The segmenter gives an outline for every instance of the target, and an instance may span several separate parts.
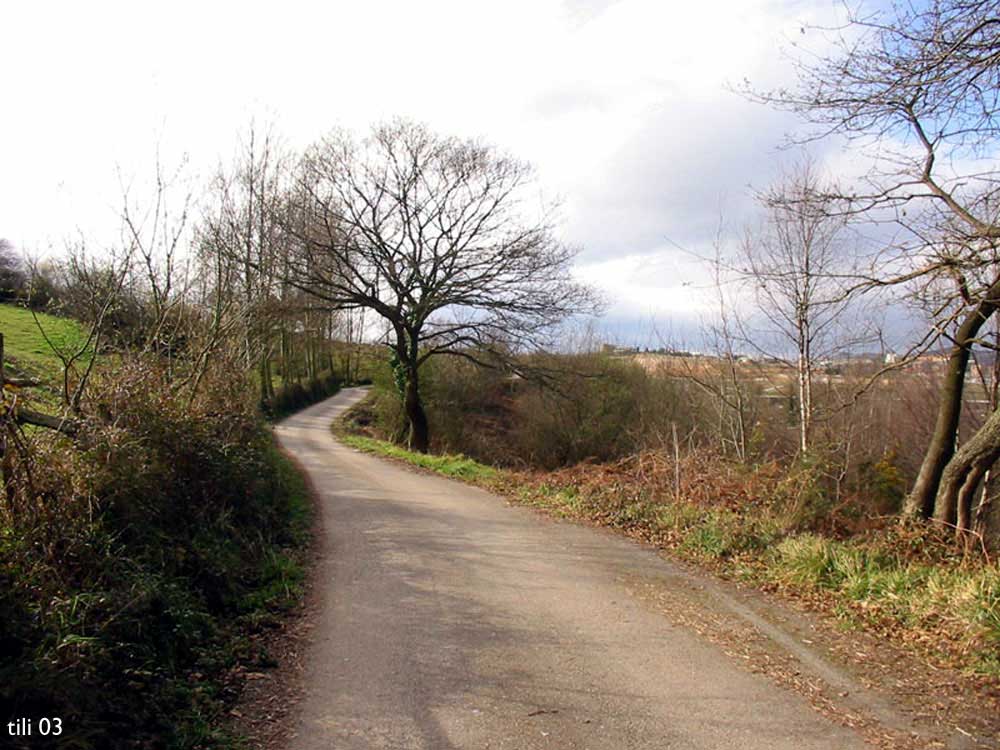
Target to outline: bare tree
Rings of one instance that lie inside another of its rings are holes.
[[[298,250],[292,254],[289,280],[318,299],[346,310],[370,309],[385,322],[400,384],[412,447],[423,452],[428,448],[429,430],[420,392],[420,365],[435,355],[455,355],[486,365],[512,361],[509,355],[544,345],[557,324],[572,315],[595,310],[593,293],[572,278],[570,264],[576,252],[556,240],[547,210],[540,209],[532,190],[532,171],[526,164],[478,142],[436,135],[421,125],[398,121],[376,127],[362,142],[340,132],[317,143],[305,156],[286,227],[298,240]]]
[[[262,129],[251,123],[232,168],[220,171],[213,182],[213,200],[209,201],[199,229],[203,267],[213,277],[213,329],[219,334],[237,324],[242,330],[242,355],[246,369],[257,373],[262,403],[273,397],[271,362],[277,348],[283,358],[287,351],[287,336],[282,324],[282,312],[288,305],[289,286],[279,278],[287,261],[288,238],[281,225],[281,211],[288,185],[290,156],[270,128]]]
[[[845,289],[845,280],[850,274],[849,259],[844,247],[845,216],[830,213],[828,202],[821,196],[831,190],[823,185],[815,164],[807,159],[798,163],[769,190],[759,196],[766,209],[766,217],[756,227],[748,228],[741,245],[736,273],[751,290],[763,329],[744,336],[746,346],[752,347],[772,360],[785,363],[795,373],[797,398],[799,449],[803,454],[810,450],[818,406],[814,391],[816,371],[819,362],[831,358],[865,341],[864,331],[846,332],[851,300]]]
[[[935,292],[934,328],[950,349],[935,428],[916,482],[906,502],[907,512],[962,526],[969,513],[958,507],[973,495],[957,491],[982,473],[972,467],[992,460],[993,451],[977,444],[988,439],[988,433],[973,443],[978,458],[970,463],[966,456],[949,470],[949,482],[941,482],[955,455],[964,386],[971,350],[980,340],[980,331],[1000,305],[1000,278],[994,253],[1000,237],[1000,175],[994,157],[1000,134],[997,105],[1000,92],[1000,6],[993,0],[934,0],[925,4],[901,3],[888,11],[865,16],[853,13],[846,28],[832,31],[834,53],[800,62],[798,87],[750,94],[753,98],[795,111],[818,128],[811,137],[838,134],[870,147],[875,166],[857,190],[836,194],[844,209],[897,223],[901,236],[876,262],[861,283],[872,287],[894,285]]]
[[[712,274],[712,287],[717,307],[714,319],[702,326],[702,337],[712,357],[683,356],[674,358],[673,368],[679,376],[695,384],[706,396],[717,417],[717,431],[721,450],[726,455],[731,448],[739,462],[747,462],[750,457],[752,439],[758,416],[757,403],[751,390],[751,378],[747,378],[747,367],[740,349],[744,324],[740,321],[731,291],[732,282],[730,265],[723,257],[724,225],[720,220],[713,247],[714,255],[706,260]]]
[[[151,198],[140,204],[131,196],[128,186],[122,186],[122,246],[126,248],[133,261],[129,279],[133,298],[143,302],[135,306],[135,313],[142,312],[143,321],[136,321],[140,328],[141,344],[144,349],[164,356],[171,367],[178,340],[183,337],[186,322],[185,315],[190,300],[191,280],[189,262],[185,252],[189,233],[189,220],[193,197],[189,189],[184,191],[179,200],[175,198],[186,165],[182,162],[174,173],[167,174],[157,154]]]

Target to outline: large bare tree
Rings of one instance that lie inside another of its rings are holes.
[[[854,11],[844,29],[828,30],[834,51],[798,64],[799,84],[793,88],[751,93],[755,98],[796,112],[815,125],[814,138],[836,133],[861,146],[870,146],[875,166],[856,191],[840,193],[843,209],[897,222],[900,238],[875,262],[863,282],[871,286],[902,285],[932,303],[933,328],[950,351],[934,431],[906,507],[908,514],[929,517],[964,528],[970,515],[967,507],[984,466],[996,458],[989,430],[969,443],[969,450],[956,455],[957,432],[961,415],[964,387],[971,351],[983,341],[980,332],[1000,306],[1000,272],[995,259],[1000,235],[1000,173],[995,158],[1000,139],[1000,4],[994,0],[932,0],[927,3],[901,3],[866,16]]]
[[[571,276],[571,261],[576,253],[555,237],[548,210],[541,204],[529,165],[479,142],[438,135],[418,124],[398,120],[375,128],[362,141],[342,132],[321,140],[305,155],[287,219],[288,230],[298,241],[289,266],[294,284],[340,309],[371,309],[385,324],[403,400],[412,448],[422,451],[428,449],[429,430],[420,390],[420,366],[436,355],[461,356],[488,366],[513,361],[511,355],[549,344],[554,327],[569,316],[595,310],[595,296]]]

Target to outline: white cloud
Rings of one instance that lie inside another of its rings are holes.
[[[546,193],[564,198],[565,236],[583,247],[581,275],[604,287],[618,302],[617,312],[646,310],[680,314],[699,303],[695,291],[677,285],[677,255],[666,239],[702,249],[714,231],[721,204],[738,216],[746,208],[746,184],[761,181],[775,161],[773,148],[790,121],[740,100],[724,86],[747,77],[767,83],[788,73],[776,47],[799,34],[801,22],[821,20],[834,11],[822,0],[737,0],[708,3],[676,3],[659,0],[479,0],[240,3],[185,0],[171,3],[100,2],[22,3],[5,7],[3,88],[7,113],[0,126],[0,233],[30,248],[56,242],[79,227],[91,234],[110,236],[119,195],[116,164],[128,175],[150,173],[157,141],[168,163],[187,153],[194,171],[206,175],[231,152],[236,135],[252,116],[275,121],[293,145],[303,145],[337,124],[361,129],[374,120],[402,114],[452,134],[481,136],[535,163]]]

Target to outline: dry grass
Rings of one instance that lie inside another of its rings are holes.
[[[726,574],[798,595],[853,622],[918,645],[925,653],[1000,681],[1000,566],[980,556],[959,553],[947,533],[920,524],[906,525],[895,519],[852,517],[850,497],[834,508],[810,466],[789,470],[772,463],[749,469],[701,452],[683,458],[679,494],[675,488],[675,466],[669,457],[651,451],[611,465],[583,465],[557,472],[512,478],[516,496],[531,504],[621,530]]]

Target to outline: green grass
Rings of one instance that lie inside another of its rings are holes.
[[[82,325],[75,320],[39,313],[33,316],[30,310],[8,304],[0,304],[0,332],[4,335],[5,355],[14,359],[19,367],[34,376],[47,380],[54,380],[61,371],[62,364],[45,337],[57,348],[68,353],[76,351],[86,341],[86,333]]]
[[[855,606],[855,614],[872,621],[892,622],[911,630],[927,632],[944,629],[954,634],[969,658],[968,666],[980,673],[1000,677],[1000,567],[985,565],[938,565],[902,559],[885,550],[804,534],[786,538],[767,554],[763,575],[770,581],[796,589],[827,593],[841,603]]]
[[[405,449],[389,442],[351,435],[339,435],[340,439],[346,444],[359,450],[395,459],[450,477],[478,484],[487,484],[499,476],[499,471],[492,467],[482,464],[462,455],[436,455],[416,453]]]
[[[304,476],[284,454],[273,447],[271,456],[283,490],[287,497],[287,514],[283,520],[285,524],[284,534],[287,544],[281,546],[275,545],[266,551],[257,572],[254,588],[247,592],[239,603],[238,607],[246,621],[255,628],[276,620],[275,616],[293,609],[301,601],[305,591],[307,572],[302,552],[308,544],[313,521],[313,517],[308,488]]]

